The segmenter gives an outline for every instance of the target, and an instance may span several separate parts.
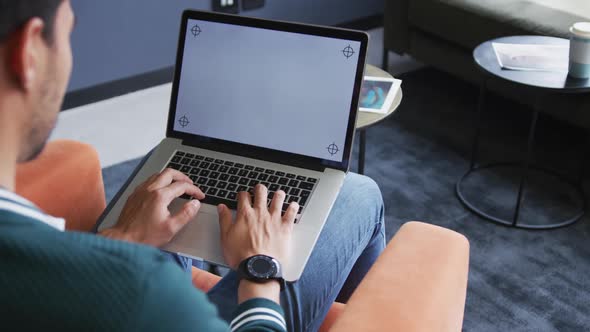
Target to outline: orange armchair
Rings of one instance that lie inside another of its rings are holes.
[[[469,254],[469,243],[465,237],[452,231],[424,223],[411,222],[402,226],[346,305],[335,302],[325,319],[320,331],[402,331],[406,332],[461,331],[467,286]],[[88,145],[71,141],[56,141],[49,144],[36,161],[20,165],[17,171],[16,191],[50,214],[65,219],[67,230],[91,231],[100,215],[106,206],[101,169],[96,151]],[[193,285],[206,292],[219,281],[220,277],[193,267],[192,276]]]
[[[16,192],[34,203],[48,214],[66,219],[66,230],[86,232],[92,230],[96,222],[106,207],[103,179],[97,152],[90,146],[79,142],[62,140],[49,143],[36,160],[19,165],[17,169]]]

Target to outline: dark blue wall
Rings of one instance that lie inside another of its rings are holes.
[[[180,16],[183,10],[187,8],[210,10],[211,0],[71,0],[78,22],[72,38],[75,64],[69,91],[76,90],[164,68],[174,64]],[[327,25],[333,25],[351,21],[383,12],[384,0],[266,0],[266,7],[241,13],[241,15]]]

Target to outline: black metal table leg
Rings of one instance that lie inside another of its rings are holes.
[[[522,164],[523,172],[521,176],[515,209],[512,226],[516,226],[518,221],[522,199],[523,192],[525,187],[533,152],[534,146],[535,134],[536,126],[539,114],[538,110],[534,110],[532,120],[529,131],[527,147],[527,151],[525,159]]]
[[[478,101],[477,111],[476,115],[474,140],[471,157],[470,166],[470,170],[473,170],[475,168],[477,161],[477,157],[479,146],[479,142],[481,131],[481,123],[483,112],[485,108],[486,95],[487,87],[487,80],[484,79],[480,86],[480,91]]]
[[[389,63],[389,50],[385,48],[383,50],[382,67],[381,67],[384,71],[388,71]]]
[[[579,178],[580,182],[572,182],[568,178],[553,170],[533,165],[533,155],[535,139],[535,133],[539,115],[537,106],[533,113],[528,135],[526,156],[524,160],[517,162],[494,163],[482,165],[477,165],[478,154],[482,123],[482,114],[485,108],[486,88],[485,80],[481,86],[476,117],[474,141],[472,150],[469,170],[460,178],[456,185],[456,192],[457,196],[467,209],[484,218],[502,225],[526,229],[553,229],[570,225],[576,222],[584,215],[586,207],[586,198],[581,184],[584,174],[585,162],[583,162],[582,171]],[[556,178],[573,188],[576,193],[579,200],[579,205],[570,216],[557,222],[545,224],[527,224],[519,221],[520,213],[523,201],[524,192],[529,175],[530,169],[534,169],[538,171]],[[522,170],[519,186],[513,217],[509,220],[498,217],[485,212],[479,208],[463,193],[462,186],[463,182],[471,175],[483,170],[504,167],[514,167],[517,166]]]
[[[585,131],[584,130],[585,140],[585,145],[583,146],[582,157],[580,168],[580,172],[578,178],[578,183],[583,184],[585,177],[586,173],[586,169],[588,165],[588,151],[586,150],[590,145],[590,135]]]
[[[359,174],[364,175],[365,163],[365,158],[366,138],[366,130],[362,129],[364,130],[360,130],[359,134],[360,134],[359,148],[358,171]]]

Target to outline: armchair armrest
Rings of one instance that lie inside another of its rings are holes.
[[[72,231],[90,232],[106,205],[103,179],[98,155],[95,149],[89,145],[74,141],[63,140],[49,142],[40,155],[35,160],[19,165],[17,169],[16,182],[16,193],[30,200],[47,213],[56,217],[60,217],[66,219],[66,229]]]
[[[400,331],[408,332],[427,331],[460,331],[462,326],[467,287],[469,256],[469,243],[465,237],[455,232],[436,226],[415,222],[404,224],[390,243],[352,296],[341,315],[335,323],[331,331]]]

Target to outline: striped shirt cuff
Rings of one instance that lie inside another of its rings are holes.
[[[239,331],[245,331],[254,330],[258,331],[262,330],[271,331],[286,331],[286,325],[284,316],[284,312],[280,305],[271,300],[260,298],[254,298],[256,299],[251,299],[241,304],[234,314],[234,318],[231,323],[230,326],[232,332]]]

